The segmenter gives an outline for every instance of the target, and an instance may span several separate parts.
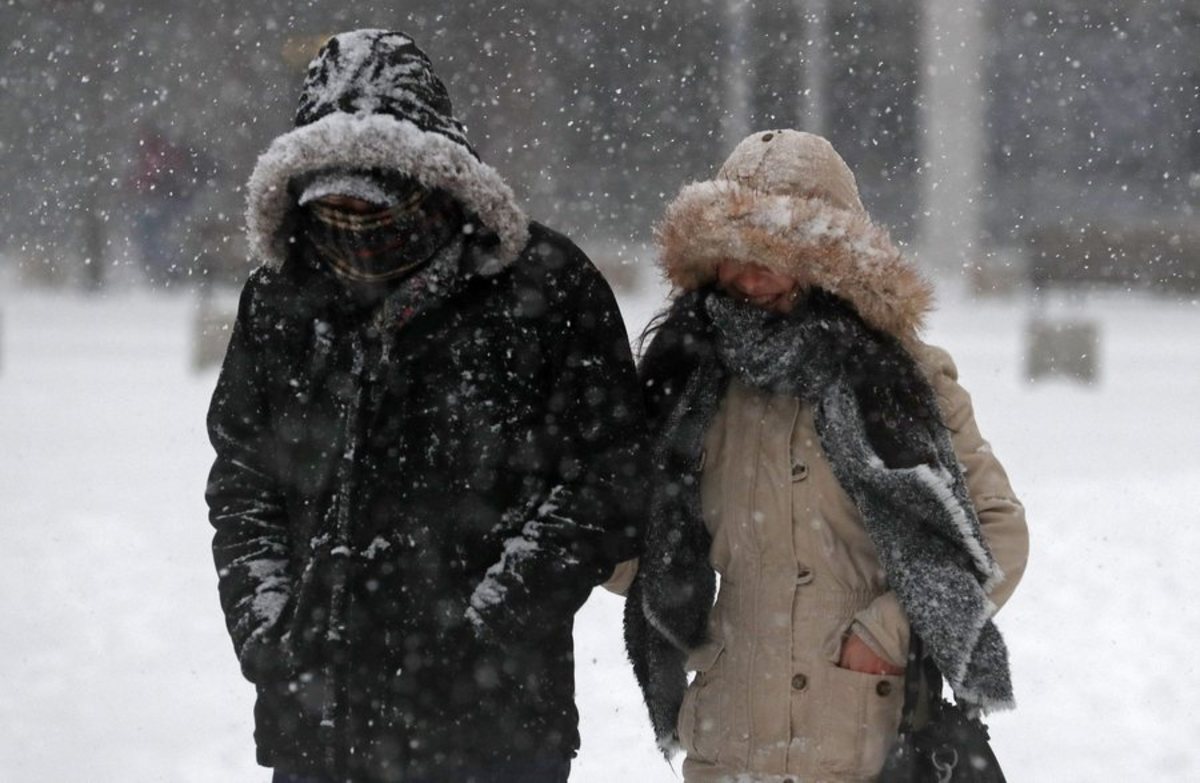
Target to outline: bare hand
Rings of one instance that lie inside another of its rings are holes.
[[[864,641],[854,634],[850,634],[844,639],[839,662],[839,666],[845,669],[866,674],[898,676],[904,674],[904,668],[896,666],[876,654]]]

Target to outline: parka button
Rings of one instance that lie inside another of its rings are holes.
[[[792,679],[792,687],[796,690],[804,690],[807,686],[808,681],[806,675],[802,674],[796,674]]]
[[[794,482],[803,481],[808,477],[809,469],[806,463],[797,462],[792,465],[792,478]]]
[[[813,581],[814,577],[812,570],[804,566],[800,566],[797,571],[796,580],[796,585],[805,585],[809,584]]]
[[[876,690],[877,694],[881,697],[887,697],[892,693],[893,687],[891,682],[887,681],[881,681],[877,683]]]

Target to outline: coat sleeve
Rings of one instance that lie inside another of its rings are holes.
[[[543,429],[549,491],[526,519],[519,533],[506,541],[501,556],[472,594],[467,616],[479,632],[501,638],[547,630],[556,619],[575,613],[593,588],[607,579],[617,563],[635,557],[640,540],[640,500],[645,472],[638,468],[643,458],[644,414],[627,334],[614,297],[604,279],[579,250],[568,245],[567,272],[547,284],[564,286],[554,310],[545,320],[544,338],[553,355]]]
[[[282,657],[276,648],[277,627],[291,594],[288,531],[283,500],[275,470],[258,340],[251,323],[259,277],[252,277],[245,287],[227,352],[209,409],[207,423],[210,440],[216,452],[206,491],[210,522],[214,528],[213,554],[218,574],[218,589],[226,623],[245,676],[256,682],[273,660]]]
[[[998,609],[1009,599],[1023,575],[1028,555],[1028,536],[1024,508],[1013,491],[1004,468],[980,432],[976,423],[970,396],[957,381],[957,369],[949,354],[939,348],[926,346],[920,362],[933,383],[943,418],[950,431],[955,452],[964,470],[969,492],[979,519],[982,532],[1005,577],[988,595]],[[907,657],[909,630],[907,619],[893,591],[887,591],[856,616],[852,630],[879,654],[897,666],[904,666]]]

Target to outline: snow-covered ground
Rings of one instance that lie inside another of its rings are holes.
[[[253,764],[250,687],[239,676],[218,608],[202,492],[210,459],[203,419],[216,370],[194,375],[187,364],[194,300],[125,293],[95,298],[0,293],[0,753],[0,781],[51,783],[62,781],[266,781],[268,774]],[[1200,781],[1200,712],[1195,647],[1200,630],[1200,523],[1200,305],[1096,298],[1081,308],[1102,326],[1101,381],[1090,388],[1063,382],[1030,386],[1021,377],[1027,309],[1022,305],[949,300],[933,320],[928,337],[951,350],[976,403],[978,418],[1027,505],[1033,546],[1027,579],[999,619],[1011,647],[1020,710],[992,719],[994,745],[1011,781]],[[579,616],[576,630],[583,747],[571,778],[580,783],[667,783],[678,778],[654,750],[640,697],[622,653],[619,598],[598,591]],[[659,302],[657,290],[622,301],[632,332],[639,330]]]

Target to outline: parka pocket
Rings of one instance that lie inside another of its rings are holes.
[[[280,618],[283,630],[283,637],[287,638],[292,650],[300,661],[311,662],[313,652],[327,632],[326,613],[322,608],[328,605],[328,594],[320,594],[325,585],[321,569],[327,560],[321,552],[309,553],[309,558],[296,582],[285,612]]]
[[[702,761],[715,762],[727,730],[726,711],[726,697],[721,670],[724,659],[724,643],[717,641],[712,641],[698,648],[689,655],[685,668],[696,673],[684,696],[677,723],[677,730],[681,744],[689,757]]]
[[[878,774],[898,732],[904,687],[904,677],[861,673],[831,665],[827,670],[826,700],[823,706],[818,754],[821,760],[821,769],[825,772],[850,779],[874,779]]]

